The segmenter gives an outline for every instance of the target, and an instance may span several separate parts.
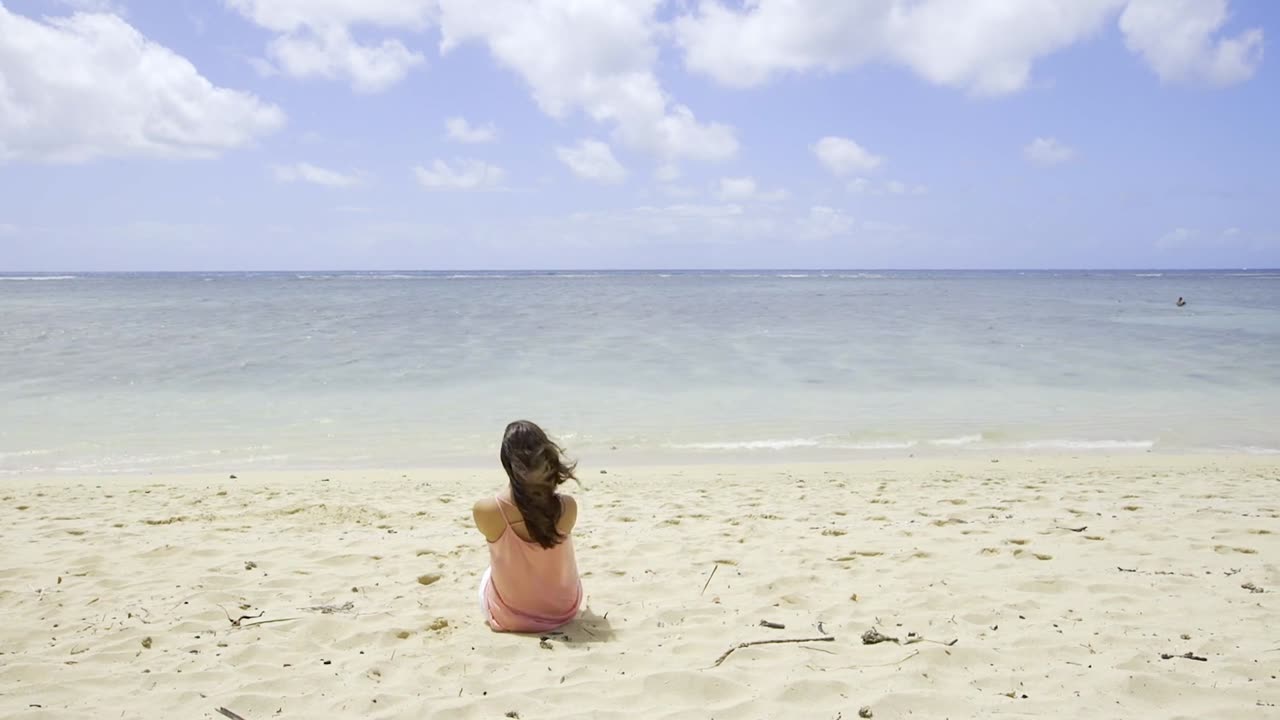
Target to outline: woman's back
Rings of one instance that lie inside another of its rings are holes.
[[[556,628],[573,619],[581,603],[582,592],[572,539],[569,534],[576,519],[576,505],[571,498],[561,496],[564,511],[557,528],[565,537],[552,547],[545,548],[529,537],[517,507],[507,499],[495,495],[491,503],[504,526],[489,543],[490,569],[487,583],[482,584],[482,600],[489,624],[496,630],[523,632],[538,632]],[[484,513],[490,508],[477,507],[477,517]]]
[[[496,631],[543,632],[563,625],[575,616],[583,598],[571,535],[577,516],[577,503],[570,497],[557,494],[557,487],[574,476],[574,464],[563,457],[563,450],[533,423],[526,421],[511,422],[504,433],[500,459],[510,481],[506,491],[478,501],[473,508],[475,523],[488,542],[490,566],[481,580],[480,601],[487,623]]]

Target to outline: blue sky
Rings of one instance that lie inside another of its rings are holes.
[[[1280,267],[1280,84],[1264,49],[1280,8],[1262,0],[1035,0],[1017,3],[926,0],[196,0],[0,0],[0,271],[106,270],[789,267],[904,268],[1111,267]]]

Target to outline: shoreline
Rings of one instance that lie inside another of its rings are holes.
[[[812,457],[808,458],[782,457],[765,452],[758,457],[742,452],[733,460],[722,457],[665,457],[655,460],[626,453],[604,453],[570,458],[578,461],[579,479],[584,481],[601,471],[616,467],[634,473],[648,469],[660,472],[722,468],[748,470],[752,468],[773,469],[784,466],[810,470],[898,470],[907,465],[925,471],[943,468],[968,471],[1004,464],[1082,466],[1101,464],[1122,468],[1153,466],[1181,468],[1207,462],[1249,466],[1280,467],[1280,453],[1214,452],[1163,452],[1147,450],[1143,451],[1029,452],[1007,453],[983,451],[920,453],[909,455],[862,455],[852,458]],[[86,472],[53,471],[47,472],[13,471],[0,475],[0,487],[11,481],[49,482],[106,479],[150,479],[169,482],[207,482],[229,479],[230,474],[239,479],[294,481],[324,477],[332,479],[361,479],[407,475],[430,477],[459,473],[502,472],[496,455],[491,461],[475,459],[426,464],[392,466],[338,467],[236,468],[233,462],[218,470],[165,469]]]

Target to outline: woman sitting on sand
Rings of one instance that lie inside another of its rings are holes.
[[[519,420],[506,426],[499,457],[510,482],[505,490],[476,502],[473,509],[475,525],[488,541],[491,566],[484,572],[478,592],[484,618],[492,630],[508,632],[544,632],[564,625],[576,616],[582,601],[582,589],[570,534],[577,519],[577,505],[572,497],[556,493],[557,486],[574,477],[575,464],[565,460],[562,450],[536,424]]]

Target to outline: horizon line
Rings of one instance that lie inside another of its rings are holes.
[[[84,275],[139,274],[273,274],[298,273],[467,273],[670,273],[797,272],[829,273],[834,272],[1174,272],[1280,272],[1280,267],[1116,267],[958,267],[954,268],[934,267],[864,267],[860,268],[762,267],[709,268],[703,267],[655,268],[496,268],[390,269],[333,268],[231,269],[146,269],[82,270],[65,269],[51,270],[0,270],[0,276],[76,274]]]

